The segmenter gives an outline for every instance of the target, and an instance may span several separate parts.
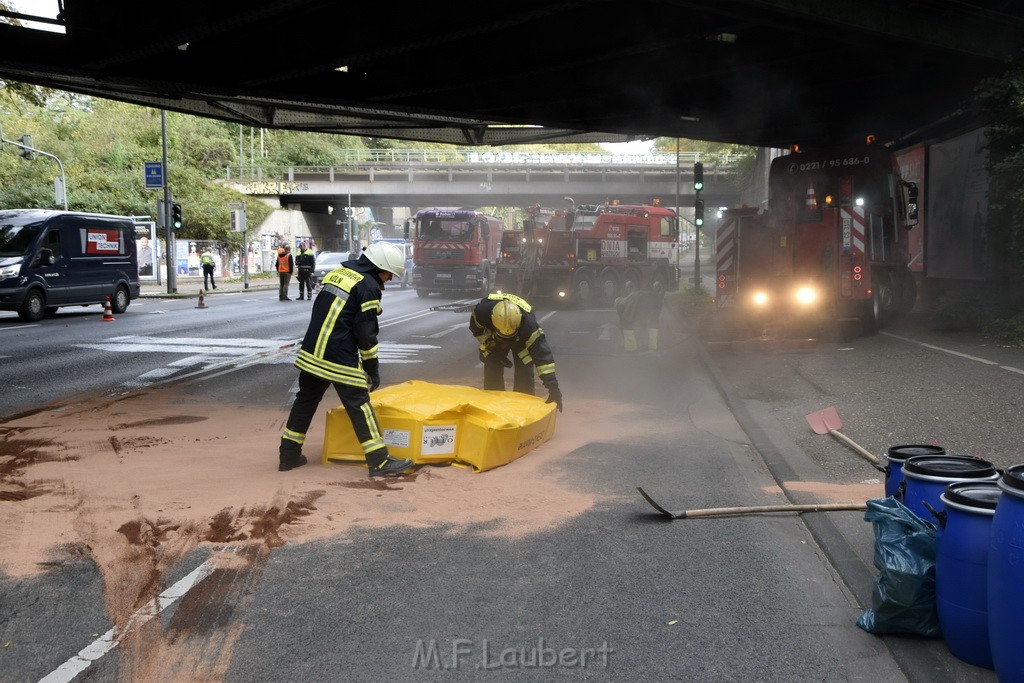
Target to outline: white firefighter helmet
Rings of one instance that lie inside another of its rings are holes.
[[[501,299],[493,308],[491,314],[491,321],[494,328],[499,336],[508,338],[514,336],[519,328],[521,321],[522,313],[520,308],[514,303],[505,299]]]
[[[379,241],[371,244],[364,249],[363,253],[369,261],[381,270],[392,273],[397,278],[402,278],[405,268],[405,256],[403,250],[396,245],[389,242]]]

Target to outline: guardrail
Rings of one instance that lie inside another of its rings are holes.
[[[336,175],[377,171],[393,171],[443,169],[454,172],[494,171],[530,168],[541,170],[563,169],[588,170],[653,170],[665,172],[674,171],[677,165],[687,173],[692,172],[693,163],[703,162],[707,173],[731,169],[748,154],[728,154],[693,152],[665,153],[571,152],[545,152],[457,150],[380,150],[352,149],[339,151],[341,156],[339,164],[328,166],[277,166],[247,165],[227,167],[225,173],[227,181],[274,180],[293,180],[298,176],[324,175],[333,180]]]

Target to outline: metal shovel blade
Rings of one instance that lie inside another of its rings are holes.
[[[814,432],[821,435],[828,434],[847,446],[859,455],[873,464],[875,468],[882,472],[886,471],[880,462],[878,458],[838,430],[842,427],[842,422],[835,407],[830,405],[829,407],[819,410],[805,416],[808,423]]]
[[[842,422],[835,407],[830,405],[829,407],[816,411],[805,416],[807,421],[815,433],[822,435],[841,429]]]

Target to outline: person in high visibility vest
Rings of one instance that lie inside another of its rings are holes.
[[[299,243],[298,252],[295,258],[295,265],[297,269],[297,276],[299,287],[299,300],[305,299],[307,295],[309,300],[313,300],[313,288],[312,277],[316,263],[315,256],[312,250],[308,249],[305,242]]]
[[[563,407],[562,395],[555,372],[555,361],[543,331],[540,327],[529,303],[520,297],[505,293],[494,293],[487,296],[476,305],[470,319],[469,329],[479,344],[479,358],[484,365],[484,390],[505,390],[504,368],[514,367],[513,390],[524,394],[535,395],[534,367],[548,393],[546,403],[555,403],[560,413]],[[512,361],[508,358],[511,350]]]
[[[213,290],[217,288],[214,278],[215,262],[213,255],[207,247],[201,255],[200,260],[204,278],[204,289],[209,289],[212,284]]]
[[[379,242],[367,247],[358,259],[346,261],[323,278],[321,291],[314,301],[310,320],[294,365],[300,370],[297,393],[280,440],[278,471],[287,471],[308,463],[301,450],[308,429],[327,389],[333,385],[350,420],[363,451],[370,477],[398,476],[413,466],[412,460],[391,458],[368,394],[380,386],[378,350],[378,317],[382,311],[380,301],[385,283],[403,274],[405,260],[403,251],[391,243]]]
[[[288,292],[291,276],[294,270],[294,260],[289,246],[287,244],[278,249],[278,254],[275,266],[279,276],[279,301],[291,301]]]

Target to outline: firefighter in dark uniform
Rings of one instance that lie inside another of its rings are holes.
[[[310,321],[295,363],[300,370],[298,391],[281,438],[279,471],[287,471],[307,463],[301,448],[315,413],[328,387],[333,385],[346,411],[363,451],[370,477],[398,475],[412,467],[412,460],[394,458],[390,456],[368,394],[380,385],[378,350],[378,316],[382,311],[380,300],[384,283],[403,274],[405,259],[403,251],[392,243],[378,242],[367,247],[358,259],[346,261],[323,278],[321,290],[314,302]]]
[[[556,404],[561,413],[563,405],[561,392],[555,373],[555,362],[544,333],[540,327],[529,303],[517,296],[505,293],[494,293],[481,300],[476,306],[471,316],[469,328],[479,345],[479,357],[484,366],[484,390],[504,390],[504,368],[514,366],[513,391],[535,395],[534,366],[548,394],[547,402]],[[511,350],[512,360],[507,359]]]

